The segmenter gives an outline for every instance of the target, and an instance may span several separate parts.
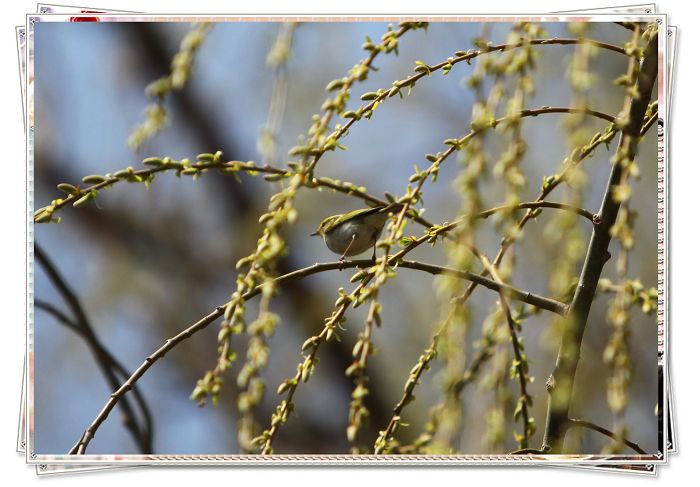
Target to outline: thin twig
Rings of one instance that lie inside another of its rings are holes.
[[[527,391],[527,385],[530,380],[527,373],[527,365],[526,360],[521,351],[521,346],[520,339],[518,335],[518,326],[512,316],[506,294],[504,288],[499,289],[500,301],[500,306],[508,324],[510,337],[514,355],[514,367],[517,372],[521,394],[518,403],[523,423],[523,435],[520,446],[527,449],[532,430],[528,408],[531,397]],[[477,254],[486,269],[496,282],[502,285],[504,284],[496,269],[485,255],[481,254]]]
[[[391,89],[377,93],[376,97],[367,104],[355,111],[348,121],[329,135],[329,139],[338,140],[345,135],[353,124],[371,112],[388,97],[392,97],[399,93],[401,89],[414,86],[417,81],[435,71],[439,70],[448,65],[452,65],[462,62],[470,63],[475,58],[481,55],[496,52],[501,52],[522,47],[526,41],[516,43],[491,46],[482,50],[471,50],[434,65],[423,65],[423,69],[415,75],[409,76],[403,80],[394,82]],[[532,39],[527,41],[527,45],[568,45],[584,43],[588,43],[604,49],[627,55],[624,48],[610,44],[590,39],[564,39],[552,38],[550,39]],[[321,149],[307,166],[305,174],[312,174],[317,163],[326,151],[331,149],[330,147]]]
[[[436,275],[440,274],[447,275],[451,275],[465,279],[492,290],[499,292],[503,291],[508,297],[537,307],[561,315],[565,315],[568,309],[568,305],[558,301],[521,290],[507,284],[493,280],[472,272],[463,271],[449,267],[427,264],[420,262],[402,260],[398,265],[400,267],[410,268],[425,271]]]
[[[605,428],[594,423],[578,419],[572,419],[568,419],[568,427],[581,427],[591,429],[619,442],[621,442],[633,450],[643,455],[648,454],[639,445],[625,438],[621,438],[613,432]]]
[[[594,223],[597,223],[597,217],[592,212],[569,204],[556,202],[542,201],[535,201],[531,202],[520,203],[513,205],[505,205],[493,208],[476,214],[474,218],[487,218],[495,213],[502,211],[513,211],[517,209],[551,208],[576,213],[584,217]]]
[[[223,314],[224,306],[220,306],[200,320],[177,335],[167,340],[164,345],[157,349],[154,353],[147,357],[141,366],[111,395],[109,400],[92,423],[86,430],[82,437],[70,451],[69,454],[84,454],[89,443],[102,423],[106,420],[110,412],[127,392],[135,387],[136,383],[139,379],[156,361],[164,356],[179,343],[183,341],[207,326],[218,318]]]

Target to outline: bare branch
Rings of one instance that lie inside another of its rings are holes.
[[[637,444],[625,438],[621,438],[611,431],[594,423],[578,419],[568,419],[569,427],[579,427],[591,429],[617,441],[620,441],[633,450],[643,455],[647,455],[647,453]]]
[[[506,205],[493,208],[476,214],[474,218],[487,218],[495,213],[502,211],[513,211],[517,209],[551,208],[576,213],[580,215],[594,223],[598,222],[596,215],[585,209],[579,208],[575,206],[563,203],[544,201],[535,201],[529,202],[519,203],[515,205]]]
[[[498,282],[475,273],[460,270],[448,267],[428,264],[412,261],[401,261],[398,266],[426,271],[432,274],[440,274],[451,275],[474,282],[476,284],[498,292],[503,292],[509,297],[557,314],[565,315],[568,310],[568,306],[564,303],[519,289],[502,282]]]

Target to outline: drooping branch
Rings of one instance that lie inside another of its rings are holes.
[[[549,399],[543,444],[543,448],[553,453],[561,453],[568,421],[574,381],[581,349],[581,345],[591,306],[602,270],[607,258],[608,248],[611,238],[610,230],[615,223],[620,206],[620,200],[615,197],[616,187],[620,184],[623,172],[623,165],[634,160],[639,139],[657,75],[658,65],[658,48],[657,33],[653,33],[645,49],[634,90],[637,96],[628,96],[625,102],[624,114],[621,118],[622,132],[607,186],[599,213],[600,223],[594,227],[578,285],[570,306],[568,323],[561,342],[554,369],[547,384]],[[633,73],[635,64],[632,59],[628,73]]]
[[[334,100],[327,99],[322,108],[324,112],[323,116],[315,116],[313,124],[309,131],[310,136],[302,151],[298,146],[289,151],[290,156],[300,156],[300,162],[290,164],[295,173],[278,192],[271,196],[268,211],[261,216],[259,221],[264,224],[264,228],[255,248],[252,252],[238,261],[236,268],[243,269],[236,278],[236,287],[226,308],[218,339],[218,354],[216,366],[205,373],[204,377],[198,381],[192,397],[201,400],[210,395],[216,401],[222,380],[222,373],[231,366],[233,357],[229,352],[232,335],[242,332],[246,328],[244,303],[241,299],[242,295],[253,290],[257,284],[265,281],[274,282],[272,277],[279,259],[285,254],[286,242],[280,231],[286,224],[296,221],[298,212],[294,205],[297,194],[313,177],[313,168],[323,153],[336,147],[326,136],[327,127],[334,113],[341,113],[349,97],[349,88],[357,81],[362,81],[366,79],[374,59],[380,52],[397,52],[397,40],[403,33],[428,25],[420,22],[402,22],[398,31],[394,31],[391,25],[378,47],[367,41],[363,47],[371,53],[351,70],[348,77],[331,82],[326,88],[330,91],[340,89]],[[312,152],[317,156],[309,163]]]
[[[334,114],[342,114],[345,109],[350,93],[350,88],[357,82],[365,81],[370,70],[376,70],[372,63],[380,53],[388,54],[393,53],[398,54],[398,41],[405,33],[418,29],[427,29],[428,22],[400,22],[398,30],[393,30],[390,25],[388,32],[383,35],[380,44],[375,44],[368,41],[362,47],[370,53],[352,68],[344,78],[331,81],[326,87],[327,91],[337,91],[334,97],[325,100],[322,109],[322,113],[315,116],[313,124],[309,131],[311,135],[305,145],[306,149],[297,154],[301,157],[301,163],[306,165],[309,160],[313,155],[313,160],[307,167],[307,173],[311,176],[321,154],[312,155],[313,150],[323,146],[326,141],[326,133]]]
[[[294,36],[298,24],[294,22],[282,22],[278,29],[277,35],[266,57],[266,66],[274,72],[273,85],[269,104],[267,120],[258,138],[258,150],[261,155],[263,164],[275,165],[278,157],[278,139],[286,109],[288,92],[288,64],[292,51]]]
[[[68,305],[75,319],[72,319],[52,305],[38,300],[38,306],[53,315],[62,323],[77,333],[82,337],[94,356],[102,373],[107,380],[111,388],[117,388],[121,382],[115,373],[116,372],[127,378],[128,372],[102,344],[98,339],[78,298],[41,246],[35,243],[34,248],[34,253],[38,262],[42,267],[53,284]],[[153,430],[151,413],[140,391],[135,389],[135,398],[143,418],[143,428],[137,423],[134,411],[130,402],[126,401],[121,404],[124,425],[136,442],[142,453],[147,454],[152,452],[152,440]]]
[[[527,390],[527,386],[530,381],[527,360],[524,354],[524,345],[518,333],[520,327],[513,317],[507,299],[505,292],[501,289],[499,303],[508,325],[514,357],[513,366],[517,375],[519,384],[520,394],[516,402],[516,406],[514,414],[514,420],[520,418],[523,423],[523,432],[522,436],[516,434],[516,439],[522,448],[528,447],[530,438],[534,432],[534,419],[530,417],[529,408],[532,404],[532,397]]]
[[[128,144],[132,149],[137,150],[148,140],[165,128],[168,117],[165,105],[165,99],[170,92],[183,90],[189,79],[193,68],[195,56],[212,27],[212,23],[202,22],[195,22],[191,29],[183,39],[178,52],[173,56],[168,74],[150,83],[145,90],[147,96],[154,100],[146,109],[146,119],[134,129],[129,137]]]
[[[273,332],[278,322],[277,315],[269,311],[269,305],[274,292],[262,293],[257,318],[249,329],[251,333],[247,347],[246,361],[242,366],[236,378],[236,384],[239,394],[236,404],[239,417],[237,421],[239,450],[245,453],[253,453],[249,443],[256,434],[257,426],[255,418],[257,408],[263,399],[265,389],[263,380],[260,376],[263,369],[267,367],[269,356],[269,346],[266,337]],[[278,162],[279,137],[286,108],[288,92],[288,63],[292,53],[294,36],[297,26],[296,22],[282,22],[277,29],[277,35],[266,57],[266,65],[274,74],[267,119],[257,139],[257,147],[264,165],[276,166]],[[217,400],[219,396],[212,396],[212,400]]]

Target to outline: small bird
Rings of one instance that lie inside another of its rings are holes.
[[[373,247],[373,260],[376,260],[376,242],[389,216],[392,206],[379,206],[371,208],[359,209],[344,214],[329,216],[322,221],[316,231],[310,236],[322,236],[328,248],[335,253],[341,255],[340,261],[344,261],[345,257],[359,254]]]

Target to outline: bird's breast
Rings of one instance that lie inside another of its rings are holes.
[[[329,249],[338,254],[342,254],[345,252],[346,257],[356,255],[365,251],[372,247],[374,243],[374,235],[378,230],[375,225],[366,222],[362,224],[350,221],[340,225],[329,234],[324,235],[325,241]],[[353,239],[353,234],[355,237],[354,242]]]

